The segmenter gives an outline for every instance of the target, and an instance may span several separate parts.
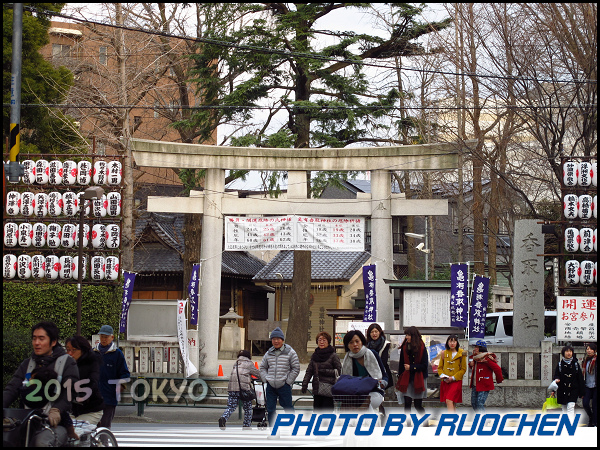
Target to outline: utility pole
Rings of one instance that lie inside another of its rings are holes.
[[[21,98],[22,48],[22,33],[23,3],[15,3],[13,6],[13,30],[11,80],[11,97],[10,120],[10,150],[9,163],[4,165],[5,172],[10,183],[17,183],[24,172],[23,166],[18,163],[18,157],[20,150],[20,120]]]

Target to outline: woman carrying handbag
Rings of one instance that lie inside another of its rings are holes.
[[[253,376],[260,379],[260,372],[255,367],[251,360],[250,352],[246,350],[241,350],[238,354],[238,358],[232,370],[228,385],[228,400],[227,407],[223,414],[218,421],[219,426],[222,430],[226,430],[226,421],[238,406],[238,402],[242,400],[242,404],[244,412],[243,429],[251,429],[252,413],[252,398],[246,399],[241,398],[242,393],[248,391],[253,392],[251,377]]]
[[[312,356],[304,377],[302,385],[302,393],[306,393],[308,388],[308,384],[312,377],[313,409],[320,412],[332,412],[334,405],[331,390],[332,385],[335,384],[337,376],[341,373],[341,362],[331,343],[332,338],[328,333],[323,331],[317,335],[316,342],[318,346]]]

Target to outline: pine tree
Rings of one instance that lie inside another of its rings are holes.
[[[400,94],[396,88],[380,94],[370,94],[370,80],[365,71],[365,63],[401,56],[415,56],[425,54],[425,50],[416,40],[421,36],[449,25],[450,21],[421,23],[416,20],[423,8],[404,4],[392,4],[399,20],[386,38],[349,31],[332,31],[323,28],[323,18],[339,10],[359,9],[367,13],[372,6],[368,3],[316,3],[304,4],[270,3],[266,4],[243,4],[250,18],[244,24],[228,33],[211,36],[201,44],[201,50],[195,56],[194,80],[203,96],[203,105],[214,107],[199,112],[178,125],[203,126],[207,135],[218,125],[228,123],[249,123],[257,112],[256,106],[268,104],[267,116],[257,128],[231,139],[231,145],[242,146],[293,148],[326,147],[339,148],[358,143],[372,143],[380,141],[370,132],[382,126],[383,120],[395,106]],[[296,250],[294,258],[294,273],[287,342],[296,349],[301,360],[307,361],[308,317],[311,275],[310,252]],[[328,181],[348,177],[347,173],[322,172],[310,179],[308,195],[320,193]],[[287,120],[278,127],[273,125],[279,112],[287,114]],[[271,187],[276,190],[278,173],[271,176]],[[323,37],[336,42],[319,47]]]

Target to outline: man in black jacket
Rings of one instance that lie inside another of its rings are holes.
[[[71,411],[71,403],[67,392],[68,388],[72,388],[79,379],[79,372],[75,360],[66,354],[65,349],[58,343],[59,331],[56,325],[51,322],[40,322],[32,327],[32,341],[33,351],[30,358],[26,358],[21,364],[3,391],[3,408],[9,407],[13,401],[19,398],[21,389],[28,386],[31,376],[31,360],[35,368],[46,367],[54,371],[59,375],[63,375],[59,381],[60,391],[57,399],[46,404],[44,411],[48,415],[48,419],[51,429],[43,429],[33,437],[33,446],[64,446],[67,440],[67,430],[59,424],[61,419],[61,413]],[[57,368],[57,363],[62,355],[66,355],[59,364],[64,364],[63,369]],[[43,389],[37,394],[43,396]]]

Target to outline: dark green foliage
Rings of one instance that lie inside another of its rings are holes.
[[[31,336],[31,330],[23,330],[7,329],[6,326],[3,330],[3,388],[9,382],[12,376],[24,359],[30,355],[32,351]]]
[[[56,283],[31,283],[3,282],[3,330],[24,330],[28,332],[35,323],[44,320],[54,321],[60,330],[60,340],[76,334],[76,302],[77,296],[76,285],[72,284],[68,285]],[[82,321],[81,328],[83,336],[89,339],[96,333],[102,324],[111,324],[114,328],[118,326],[121,307],[122,287],[98,286],[83,286],[82,290]]]
[[[21,104],[37,104],[44,103],[51,104],[62,103],[65,94],[73,83],[73,74],[64,67],[55,68],[41,56],[39,50],[49,42],[48,31],[51,23],[46,15],[34,15],[25,9],[23,13]],[[59,110],[54,110],[59,117],[52,116],[46,107],[22,107],[20,116],[21,142],[22,148],[34,153],[62,153],[65,148],[80,148],[85,144],[72,127],[67,127],[62,119],[71,120],[63,116]],[[10,104],[11,88],[13,4],[3,4],[3,104]],[[26,3],[25,6],[30,5],[42,10],[60,11],[65,3]],[[3,133],[6,137],[10,131],[10,108],[6,107],[3,110]]]

